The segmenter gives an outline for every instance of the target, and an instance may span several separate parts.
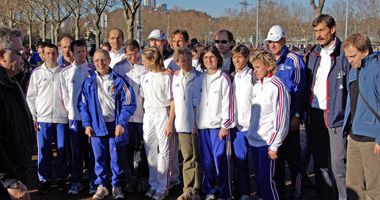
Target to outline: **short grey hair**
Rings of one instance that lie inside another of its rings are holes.
[[[22,37],[22,33],[21,30],[17,29],[10,28],[6,26],[0,26],[0,49],[8,49],[12,47],[12,41],[13,39],[18,37]]]

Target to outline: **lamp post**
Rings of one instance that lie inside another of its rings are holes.
[[[170,12],[168,11],[166,12],[167,16],[167,33],[165,34],[169,35],[170,31]]]
[[[345,24],[345,38],[347,38],[348,34],[348,6],[349,0],[346,0],[346,9]]]

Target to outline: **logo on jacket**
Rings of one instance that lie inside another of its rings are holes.
[[[109,92],[112,96],[115,92],[115,86],[111,85],[109,88]]]
[[[338,72],[337,79],[341,79],[346,75],[344,71],[342,71],[342,70]]]

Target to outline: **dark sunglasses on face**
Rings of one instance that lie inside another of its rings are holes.
[[[218,44],[220,43],[225,44],[229,43],[228,42],[227,40],[215,40],[214,42]]]

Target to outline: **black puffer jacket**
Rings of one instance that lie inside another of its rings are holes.
[[[0,187],[7,187],[9,183],[9,180],[15,179],[25,181],[31,161],[32,151],[34,140],[34,132],[32,118],[23,93],[18,83],[12,79],[9,78],[5,72],[4,68],[0,66],[0,183]]]

